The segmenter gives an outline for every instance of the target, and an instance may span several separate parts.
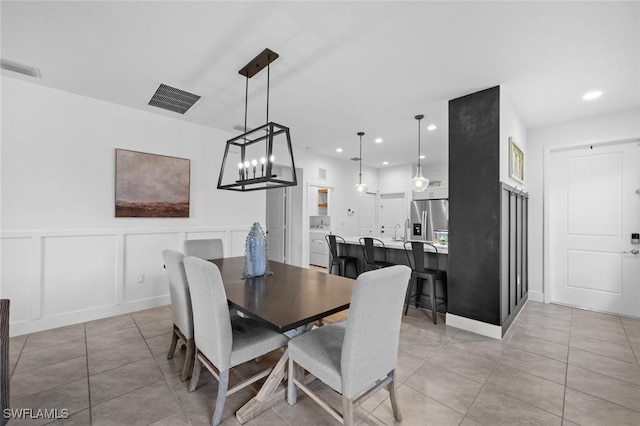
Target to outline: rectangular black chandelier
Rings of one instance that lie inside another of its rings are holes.
[[[278,188],[297,185],[297,181],[289,128],[274,122],[269,122],[269,74],[267,80],[267,124],[247,132],[246,127],[248,88],[248,79],[252,77],[266,67],[269,73],[269,66],[280,55],[268,49],[267,48],[238,72],[246,78],[245,117],[245,133],[227,141],[220,172],[217,188],[242,192]]]

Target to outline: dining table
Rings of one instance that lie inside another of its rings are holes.
[[[241,313],[254,319],[278,332],[290,334],[293,330],[304,331],[306,326],[335,313],[348,309],[356,280],[274,261],[268,261],[268,272],[263,276],[248,278],[244,277],[245,263],[245,256],[209,260],[219,267],[229,305]],[[256,395],[236,412],[236,418],[242,425],[286,397],[286,388],[283,382],[286,376],[288,356],[288,350],[285,351]],[[313,376],[307,375],[305,379],[309,381],[313,380]]]

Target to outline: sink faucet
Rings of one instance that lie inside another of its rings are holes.
[[[411,223],[409,218],[408,217],[405,221],[404,226],[404,236],[403,240],[405,241],[409,241],[408,240],[407,230],[411,227]]]
[[[394,238],[392,239],[397,240],[397,229],[401,226],[400,224],[396,224],[394,227]]]

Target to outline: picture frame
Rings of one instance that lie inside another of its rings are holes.
[[[121,149],[115,149],[115,217],[179,218],[185,218],[190,216],[190,160],[188,159]]]
[[[509,176],[520,183],[524,183],[524,170],[525,160],[524,153],[518,145],[513,137],[509,137]]]

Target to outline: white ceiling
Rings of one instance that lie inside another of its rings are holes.
[[[415,162],[417,151],[417,124],[413,116],[424,113],[422,142],[428,165],[447,161],[447,100],[501,84],[528,129],[640,106],[640,2],[268,2],[162,2],[56,2],[2,1],[1,57],[39,68],[43,79],[34,79],[3,70],[4,75],[123,105],[234,132],[233,127],[244,122],[244,79],[237,71],[266,47],[281,55],[271,66],[270,120],[290,127],[295,150],[309,149],[317,153],[346,159],[358,155],[358,131],[364,131],[363,163],[375,167]],[[183,116],[146,105],[161,82],[199,95],[203,98]],[[265,124],[266,71],[249,80],[249,127]],[[600,99],[586,103],[580,97],[595,88],[605,93]],[[432,123],[439,127],[431,133],[424,128]],[[374,144],[375,137],[383,137],[384,143]],[[337,147],[345,148],[342,154],[335,153]]]

